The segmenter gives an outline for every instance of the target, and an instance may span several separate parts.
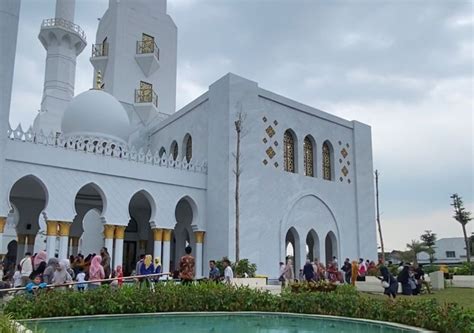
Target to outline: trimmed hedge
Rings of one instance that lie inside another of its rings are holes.
[[[221,284],[210,283],[185,286],[159,283],[155,285],[155,291],[129,286],[116,290],[105,286],[97,290],[81,293],[74,291],[45,291],[34,297],[27,295],[20,295],[11,300],[4,308],[4,313],[10,313],[15,319],[25,319],[64,316],[165,312],[218,311],[246,311],[283,312],[330,315],[370,319],[393,322],[444,332],[474,332],[474,312],[463,308],[455,304],[441,304],[433,299],[416,299],[400,298],[395,301],[374,299],[361,296],[352,286],[340,286],[333,292],[303,292],[295,294],[285,290],[280,296],[244,287],[231,287]]]

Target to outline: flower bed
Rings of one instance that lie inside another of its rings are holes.
[[[105,314],[149,313],[158,312],[223,311],[240,311],[285,312],[342,316],[393,322],[444,332],[474,332],[474,313],[455,304],[441,304],[432,299],[416,299],[400,298],[395,301],[372,299],[361,296],[352,286],[339,286],[332,292],[298,292],[284,291],[280,296],[246,287],[233,287],[212,283],[185,286],[169,284],[157,284],[154,291],[132,287],[126,287],[116,290],[104,287],[94,291],[81,293],[73,291],[45,291],[33,297],[25,295],[15,297],[4,308],[4,313],[10,313],[16,319]]]

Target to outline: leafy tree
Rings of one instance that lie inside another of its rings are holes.
[[[414,265],[416,265],[418,264],[417,259],[417,254],[423,252],[425,252],[429,249],[421,242],[416,240],[412,240],[412,242],[408,244],[407,243],[407,247],[410,253],[411,253],[411,257]]]
[[[425,233],[420,236],[420,238],[423,243],[427,248],[427,251],[426,251],[429,255],[430,264],[434,264],[433,263],[435,259],[434,253],[435,255],[435,244],[437,239],[437,235],[430,230],[425,230]]]
[[[464,206],[462,199],[459,195],[455,193],[449,198],[453,199],[453,203],[451,204],[454,208],[454,214],[453,218],[461,224],[463,231],[464,238],[465,242],[467,262],[470,263],[471,248],[470,245],[471,245],[467,235],[466,226],[472,219],[471,212],[467,211]]]

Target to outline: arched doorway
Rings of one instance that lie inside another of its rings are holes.
[[[123,251],[123,260],[124,274],[127,275],[131,274],[135,267],[140,255],[149,254],[153,254],[153,234],[150,225],[150,220],[153,212],[151,195],[144,191],[140,191],[133,195],[129,203],[129,213],[130,217],[129,222],[125,230],[124,246]]]
[[[72,254],[77,254],[74,252],[79,252],[86,256],[94,253],[98,254],[102,245],[104,247],[102,214],[104,209],[105,201],[105,197],[103,192],[97,184],[89,183],[81,188],[76,195],[74,204],[75,206],[76,215],[73,220],[70,231],[70,238],[72,245]]]
[[[190,198],[186,197],[180,200],[176,206],[175,211],[176,224],[173,233],[173,240],[171,255],[171,261],[170,267],[172,271],[177,269],[177,267],[179,260],[185,253],[185,249],[188,245],[192,247],[193,251],[195,251],[195,239],[192,226],[196,213],[196,208],[194,202]]]
[[[320,259],[320,249],[319,238],[316,232],[312,229],[308,232],[306,239],[306,243],[307,249],[306,258],[310,260],[312,262]]]
[[[339,258],[338,257],[337,245],[337,241],[336,237],[332,231],[329,231],[325,239],[325,243],[326,261],[326,265],[333,261],[333,257]]]
[[[292,259],[295,276],[297,276],[296,274],[297,270],[297,266],[299,265],[301,253],[300,255],[300,241],[299,236],[295,228],[291,227],[287,232],[285,238],[285,242],[286,258],[288,258]],[[292,254],[290,253],[293,252]]]
[[[48,194],[44,183],[39,179],[31,174],[18,180],[12,187],[9,196],[10,203],[15,207],[17,220],[16,222],[16,229],[18,242],[17,245],[17,262],[22,259],[26,251],[33,254],[33,252],[46,249],[46,244],[43,238],[38,237],[38,242],[35,243],[38,233],[45,233],[45,230],[41,230],[40,225],[45,225],[45,221],[40,222],[41,217],[41,212],[45,209],[48,199]]]

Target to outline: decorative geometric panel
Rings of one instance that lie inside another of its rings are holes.
[[[265,158],[263,161],[264,166],[265,165],[269,164],[268,163],[268,162]]]
[[[323,145],[322,149],[323,175],[323,179],[327,180],[331,180],[331,157],[329,145],[325,142]]]
[[[347,165],[350,165],[350,161],[347,161]]]
[[[294,139],[292,134],[288,131],[287,130],[284,134],[284,170],[290,172],[295,172],[295,154]]]
[[[277,146],[278,146],[278,141],[274,141],[274,145]]]
[[[266,151],[267,154],[270,159],[272,159],[275,155],[276,154],[272,147],[269,147]]]
[[[346,167],[345,165],[341,170],[341,171],[344,176],[345,178],[349,172],[349,171]]]
[[[269,141],[265,138],[263,138],[262,142],[263,140],[263,144],[264,142],[265,144]]]
[[[313,173],[314,168],[313,157],[313,146],[311,141],[309,137],[305,137],[303,145],[304,151],[304,167],[305,175],[308,176],[313,177],[314,175],[314,171]]]
[[[340,141],[337,142],[339,143],[337,144],[342,145],[342,142]]]
[[[341,182],[343,181],[343,177],[341,177],[339,178]]]
[[[349,143],[346,143],[346,147],[349,148],[350,147]]]
[[[339,159],[339,163],[342,163],[342,159]]]
[[[277,169],[279,165],[278,162],[275,162],[274,165]]]
[[[266,130],[267,135],[271,138],[272,137],[275,135],[275,131],[272,126],[268,126]]]
[[[267,118],[265,116],[262,118],[263,122],[267,122]]]
[[[341,153],[341,154],[345,159],[347,157],[348,153],[346,149],[344,148],[343,148],[340,153]]]
[[[278,121],[277,120],[273,120],[275,121],[273,122],[276,127],[278,125]]]
[[[351,181],[351,180],[349,179],[347,180],[350,185]]]

